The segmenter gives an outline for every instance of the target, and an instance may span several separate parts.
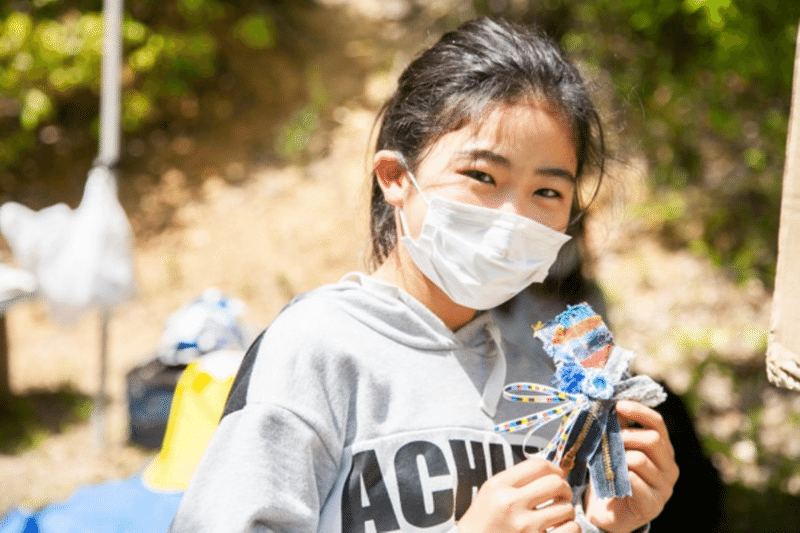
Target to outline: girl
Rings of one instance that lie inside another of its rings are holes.
[[[375,270],[371,275],[358,273],[294,299],[250,349],[242,365],[218,429],[194,475],[172,527],[172,532],[225,531],[459,531],[463,533],[510,531],[630,531],[646,525],[668,500],[677,472],[665,427],[655,412],[637,404],[619,403],[619,413],[645,427],[625,434],[634,495],[624,500],[599,501],[581,486],[569,487],[563,470],[541,459],[524,459],[520,444],[492,432],[495,423],[520,416],[519,404],[499,401],[503,384],[518,379],[549,384],[554,368],[547,358],[502,341],[491,310],[529,285],[543,280],[566,236],[572,215],[580,209],[579,190],[589,167],[602,167],[602,136],[596,113],[580,75],[549,40],[510,24],[483,19],[464,24],[417,57],[401,76],[397,90],[384,109],[374,157],[371,216]],[[553,434],[555,427],[528,441],[541,448]]]

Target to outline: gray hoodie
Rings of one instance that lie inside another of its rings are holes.
[[[396,287],[355,272],[338,282],[298,297],[283,310],[246,356],[222,419],[189,486],[170,531],[177,532],[289,531],[293,532],[452,531],[484,480],[524,458],[521,434],[496,435],[493,426],[539,409],[538,404],[500,401],[502,385],[520,380],[549,384],[555,367],[533,343],[504,342],[498,351],[499,332],[491,313],[482,313],[455,333],[417,300]],[[527,441],[527,446],[543,447],[557,428],[547,426]]]

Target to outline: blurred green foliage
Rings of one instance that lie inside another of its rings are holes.
[[[313,134],[318,129],[321,114],[328,103],[329,98],[324,86],[318,69],[310,69],[306,74],[306,83],[309,93],[309,102],[300,109],[294,112],[286,124],[282,126],[275,140],[274,147],[275,152],[281,157],[288,160],[297,160],[308,146]]]
[[[646,154],[654,195],[645,209],[649,220],[668,246],[687,247],[716,261],[740,281],[760,279],[769,289],[773,284],[781,185],[796,36],[800,3],[773,0],[540,0],[472,0],[475,12],[541,24],[597,79],[603,94],[612,95],[604,104],[606,115],[621,128],[620,149]],[[54,136],[52,126],[72,122],[96,135],[102,35],[102,0],[12,0],[0,6],[0,172],[19,162],[37,144]],[[196,99],[204,84],[218,81],[232,42],[255,51],[277,47],[281,39],[280,24],[290,9],[314,2],[281,0],[126,0],[124,25],[123,128],[130,133],[168,119],[184,95]],[[305,150],[326,102],[314,79],[308,78],[308,104],[291,115],[273,143],[277,156],[294,158]],[[296,47],[298,39],[289,38],[283,44]]]
[[[667,215],[657,223],[666,243],[704,252],[742,281],[757,277],[769,287],[773,284],[782,173],[800,3],[771,0],[555,0],[528,3],[475,0],[476,8],[486,14],[499,14],[525,22],[538,22],[558,38],[566,50],[583,61],[590,74],[608,73],[615,98],[607,111],[612,116],[619,108],[626,112],[623,137],[648,156],[655,209]],[[675,202],[673,191],[679,191],[683,203],[679,217],[664,208]]]
[[[102,2],[94,0],[34,0],[12,2],[0,8],[0,153],[0,170],[14,164],[36,143],[37,137],[50,124],[55,124],[78,102],[92,101],[98,103],[89,107],[91,116],[81,116],[85,128],[96,131],[102,56],[103,28]],[[173,0],[157,3],[141,0],[127,0],[123,27],[123,129],[131,132],[157,120],[161,109],[170,105],[179,97],[196,91],[198,82],[212,78],[218,73],[219,40],[228,36],[215,34],[232,28],[233,37],[253,48],[264,49],[276,44],[276,27],[268,15],[258,14],[258,10],[276,2],[225,2],[217,0]]]
[[[267,16],[255,14],[249,14],[242,17],[237,23],[234,30],[237,37],[244,43],[251,48],[258,49],[265,49],[273,47],[276,43],[276,38],[277,30],[274,21]]]

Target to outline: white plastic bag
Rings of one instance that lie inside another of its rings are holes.
[[[37,284],[34,276],[29,272],[0,263],[0,313],[5,312],[7,308],[20,299],[31,298],[35,293],[37,288]]]
[[[55,318],[67,322],[75,319],[91,308],[109,310],[119,303],[131,298],[135,291],[135,280],[132,256],[132,232],[127,218],[118,201],[115,178],[107,168],[98,167],[90,170],[80,205],[74,211],[64,204],[57,204],[36,212],[13,201],[0,206],[0,228],[20,266],[31,272],[36,277],[40,296],[47,301]]]

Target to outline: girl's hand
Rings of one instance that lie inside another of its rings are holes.
[[[589,486],[585,514],[590,521],[601,529],[610,532],[630,532],[646,524],[659,515],[672,494],[674,485],[678,478],[679,470],[674,458],[674,453],[664,421],[659,413],[637,402],[627,401],[619,401],[616,406],[622,428],[622,433],[633,496],[619,499],[599,499],[592,493],[591,482]],[[639,424],[642,428],[631,428],[625,427],[631,422]]]
[[[459,533],[471,533],[488,532],[499,533],[542,532],[548,530],[559,533],[577,533],[581,530],[573,520],[575,515],[572,503],[572,492],[565,478],[565,472],[556,466],[541,458],[531,458],[497,474],[484,483],[458,524]]]

